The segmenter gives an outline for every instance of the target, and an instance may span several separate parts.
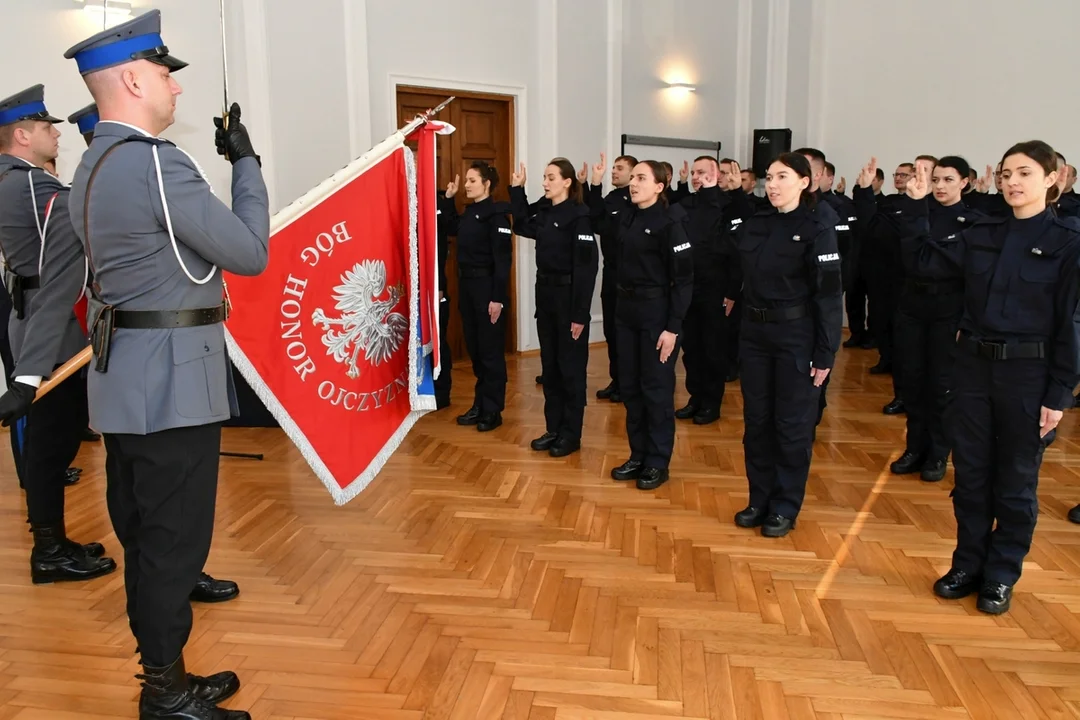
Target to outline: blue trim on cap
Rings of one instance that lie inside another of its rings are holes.
[[[98,112],[91,112],[78,119],[77,124],[79,132],[83,134],[92,132],[100,119]]]
[[[0,126],[7,125],[38,114],[47,112],[44,102],[40,101],[22,105],[6,110],[0,111]]]
[[[134,37],[103,46],[84,50],[75,54],[74,58],[78,65],[80,73],[84,74],[121,63],[129,61],[132,54],[165,45],[159,33],[153,33]]]

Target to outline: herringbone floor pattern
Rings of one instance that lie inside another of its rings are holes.
[[[1040,489],[1041,515],[1033,549],[1010,613],[996,619],[976,612],[972,599],[948,603],[932,596],[931,583],[948,565],[954,530],[949,494],[952,476],[936,486],[882,472],[902,447],[904,419],[880,413],[891,394],[889,379],[866,374],[877,352],[843,351],[815,452],[806,506],[794,533],[777,541],[734,527],[730,516],[745,504],[739,386],[729,385],[722,423],[704,428],[680,422],[672,481],[653,494],[611,481],[607,472],[626,456],[622,407],[590,399],[583,452],[562,461],[530,452],[528,442],[543,431],[537,357],[513,358],[506,424],[486,436],[452,422],[471,400],[471,374],[463,366],[455,371],[455,407],[423,419],[367,493],[337,509],[290,443],[277,430],[227,430],[225,450],[266,452],[266,461],[223,459],[215,542],[208,571],[240,582],[242,597],[219,606],[195,606],[195,629],[185,657],[195,673],[235,668],[245,685],[229,706],[247,708],[260,720],[416,719],[619,720],[671,717],[797,720],[1080,718],[1080,529],[1063,518],[1080,497],[1074,410],[1046,456]],[[135,717],[134,643],[126,626],[122,573],[83,585],[32,587],[23,504],[6,451],[0,454],[0,719],[100,720]],[[104,509],[103,447],[86,444],[79,460],[85,479],[68,493],[68,531],[82,541],[102,539],[115,557],[120,553]],[[592,351],[590,395],[606,382],[606,355],[601,346]]]

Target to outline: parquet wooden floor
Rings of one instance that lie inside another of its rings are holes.
[[[239,581],[242,597],[218,606],[198,606],[186,660],[195,673],[235,668],[245,685],[229,706],[247,708],[260,720],[410,719],[617,720],[670,717],[799,720],[1080,718],[1080,531],[1064,515],[1080,498],[1075,411],[1069,412],[1043,466],[1040,526],[1010,613],[996,618],[976,612],[973,599],[947,602],[932,596],[931,583],[948,565],[955,531],[949,496],[953,475],[936,485],[885,471],[902,447],[904,419],[880,413],[891,394],[889,379],[866,373],[877,352],[844,350],[830,389],[830,406],[818,435],[807,501],[795,533],[777,541],[734,527],[730,516],[745,505],[739,386],[729,385],[722,423],[706,427],[679,423],[672,481],[652,494],[609,480],[608,471],[626,456],[622,407],[590,399],[583,452],[560,461],[530,452],[528,442],[543,431],[537,357],[513,358],[506,424],[485,436],[452,421],[468,404],[472,383],[467,367],[454,370],[455,406],[422,419],[368,492],[337,509],[279,430],[226,430],[225,450],[266,453],[265,462],[224,458],[210,573]],[[135,717],[137,664],[126,621],[122,572],[87,584],[33,587],[27,575],[30,538],[8,452],[0,454],[0,720],[106,720]],[[101,540],[120,559],[104,506],[103,446],[88,444],[79,457],[85,479],[67,493],[69,532],[82,541]],[[597,346],[590,358],[590,396],[607,381],[605,350]]]

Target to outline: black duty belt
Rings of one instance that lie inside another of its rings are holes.
[[[474,278],[489,277],[493,276],[493,267],[489,266],[459,266],[459,276],[463,278]]]
[[[965,334],[961,334],[957,340],[958,347],[977,356],[992,360],[1029,359],[1042,359],[1046,357],[1046,348],[1045,343],[1038,341],[1012,341],[994,342],[975,339]]]
[[[162,310],[113,310],[113,326],[118,329],[173,329],[208,325],[220,323],[225,320],[225,308],[223,304],[214,307],[166,311]]]
[[[632,286],[628,287],[620,285],[616,287],[620,296],[628,297],[636,299],[655,299],[667,296],[668,292],[667,288],[656,286]]]
[[[808,308],[804,305],[797,306],[776,308],[753,308],[748,306],[744,308],[744,316],[751,321],[764,323],[767,322],[779,322],[796,320],[805,317],[809,314]]]
[[[538,273],[536,277],[536,285],[553,286],[570,286],[572,283],[572,275],[564,275],[544,274]]]
[[[94,300],[91,305],[91,320],[90,339],[96,359],[95,369],[99,372],[107,372],[113,331],[117,329],[173,329],[211,325],[223,322],[227,315],[225,303],[214,307],[176,310],[118,310]]]
[[[911,279],[910,278],[905,281],[905,289],[912,294],[936,295],[961,293],[965,290],[963,283],[958,281],[927,281]]]
[[[26,293],[31,290],[35,290],[40,288],[40,280],[39,276],[21,276],[9,271],[6,274],[5,281],[12,303],[12,308],[19,320],[24,319],[27,305],[26,300]]]

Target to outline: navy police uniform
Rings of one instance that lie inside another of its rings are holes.
[[[601,278],[601,296],[603,331],[605,335],[609,365],[610,385],[596,392],[598,398],[621,402],[616,321],[618,259],[619,251],[619,239],[625,215],[633,210],[628,187],[616,188],[602,197],[602,184],[595,184],[587,189],[585,197],[590,209],[590,216],[593,232],[600,236],[600,248],[603,258],[603,266]]]
[[[822,220],[822,215],[805,200],[796,209],[783,214],[774,209],[759,212],[739,226],[732,239],[741,262],[744,319],[741,332],[741,383],[744,402],[744,443],[746,470],[749,483],[749,505],[734,518],[739,527],[763,526],[762,533],[777,538],[791,531],[802,505],[809,472],[820,389],[814,385],[810,368],[832,368],[840,342],[842,323],[842,292],[841,265],[834,222]]]
[[[124,548],[128,619],[141,654],[143,689],[140,699],[140,718],[249,719],[247,712],[221,710],[213,704],[237,692],[240,682],[232,672],[203,678],[186,674],[183,652],[193,625],[189,597],[207,559],[213,532],[222,422],[238,413],[224,338],[223,270],[250,276],[263,272],[268,261],[269,205],[259,159],[240,120],[240,108],[233,103],[225,129],[222,118],[215,118],[217,151],[232,163],[231,209],[215,197],[198,164],[182,150],[145,129],[105,112],[74,175],[70,196],[70,218],[86,252],[93,276],[89,318],[93,355],[88,383],[91,422],[105,436],[108,510],[117,536]],[[187,65],[170,54],[160,34],[160,11],[153,10],[77,44],[65,53],[85,76],[134,61],[149,61],[175,72]],[[152,93],[139,101],[153,103]]]
[[[939,279],[924,273],[915,255],[907,251],[903,255],[905,275],[895,319],[894,375],[906,412],[907,430],[905,452],[890,466],[894,475],[920,472],[923,480],[933,482],[943,480],[950,450],[944,427],[944,413],[951,386],[952,365],[956,347],[955,337],[964,302],[964,283],[961,277]],[[930,237],[939,239],[959,233],[983,216],[960,202],[948,207],[935,203],[929,214]]]
[[[35,403],[35,395],[43,379],[86,346],[86,338],[73,311],[85,280],[83,263],[69,271],[55,259],[78,242],[67,216],[68,189],[53,175],[17,154],[14,144],[0,155],[0,247],[5,263],[5,283],[14,306],[8,325],[14,366],[9,389],[0,399],[0,416],[6,426],[26,416],[22,461],[28,515],[35,543],[30,555],[30,572],[33,583],[86,580],[114,572],[117,563],[104,555],[104,547],[98,543],[82,545],[67,538],[65,524],[65,492],[69,466],[78,452],[87,422],[86,389],[78,372],[70,376]],[[22,123],[28,130],[41,131],[40,124],[51,125],[61,122],[46,110],[43,85],[37,85],[0,102],[0,127]]]
[[[538,202],[532,215],[523,187],[510,187],[510,194],[515,234],[536,239],[535,315],[541,354],[546,432],[531,443],[535,451],[547,451],[554,457],[565,456],[579,449],[585,409],[591,306],[599,262],[598,253],[586,205],[569,199],[556,205]],[[582,324],[584,328],[576,340],[571,335],[571,323]]]
[[[467,350],[470,356],[476,380],[472,407],[457,420],[461,425],[476,425],[479,431],[490,431],[502,424],[501,414],[505,406],[507,375],[505,356],[505,332],[509,314],[506,310],[512,254],[512,230],[506,205],[488,198],[472,204],[459,216],[453,199],[441,195],[439,201],[442,216],[447,218],[449,234],[457,237],[457,251],[459,307]],[[490,322],[489,303],[499,303],[504,309],[495,323]]]
[[[692,248],[693,276],[692,298],[686,313],[684,331],[680,340],[684,352],[683,361],[686,371],[686,387],[690,397],[687,405],[676,412],[677,419],[693,419],[695,424],[709,424],[719,419],[728,369],[726,341],[727,321],[724,308],[724,297],[731,297],[732,291],[727,282],[728,270],[722,247],[725,232],[736,215],[734,195],[715,187],[703,187],[682,201],[681,206],[688,216],[686,231]],[[745,196],[740,187],[734,192]]]
[[[1031,218],[997,217],[981,219],[965,231],[931,241],[926,200],[905,199],[901,206],[906,234],[904,241],[923,277],[965,283],[952,380],[952,397],[946,410],[945,425],[952,442],[956,484],[952,494],[957,526],[957,543],[950,571],[933,587],[939,596],[955,599],[979,591],[978,609],[995,614],[1006,611],[1031,543],[1038,516],[1037,483],[1045,448],[1054,440],[1055,430],[1040,438],[1041,407],[1060,411],[1072,406],[1072,391],[1080,381],[1080,233],[1069,221],[1055,217],[1051,208]]]
[[[438,285],[440,294],[439,313],[440,357],[440,375],[433,381],[437,409],[442,409],[451,405],[452,377],[452,360],[449,339],[449,329],[451,313],[446,268],[449,251],[449,239],[450,219],[443,213],[445,196],[440,193],[436,213],[437,256],[438,268]]]
[[[668,209],[660,198],[650,207],[627,213],[622,233],[618,269],[617,338],[623,399],[626,409],[626,428],[631,452],[629,461],[611,472],[616,480],[636,479],[639,489],[652,490],[666,481],[675,438],[674,394],[676,365],[683,324],[693,291],[694,269],[690,242],[685,231],[686,211],[680,206]],[[661,333],[667,331],[677,336],[675,347],[665,362],[661,362],[657,346]]]

